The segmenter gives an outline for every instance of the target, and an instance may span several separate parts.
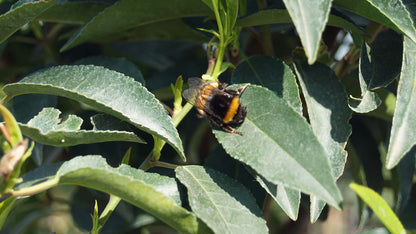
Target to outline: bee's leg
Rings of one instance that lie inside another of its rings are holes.
[[[202,118],[206,117],[206,112],[205,112],[202,110],[198,109],[197,111],[198,111],[197,117],[200,118]]]
[[[238,94],[240,94],[251,84],[249,83],[246,84],[242,86],[237,89]]]
[[[223,122],[214,116],[210,116],[212,115],[208,116],[208,118],[210,122],[214,127],[219,128],[223,128]]]
[[[233,133],[241,135],[243,135],[243,133],[239,131],[235,130],[235,129],[228,125],[224,125],[223,127],[222,125],[222,129],[225,131],[229,133]]]
[[[223,90],[226,88],[227,88],[228,84],[226,83],[222,83],[218,81],[218,89]]]

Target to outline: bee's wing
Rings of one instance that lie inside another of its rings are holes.
[[[197,95],[201,86],[202,86],[204,82],[201,78],[191,77],[193,78],[189,78],[188,81],[189,88],[183,91],[182,95],[187,101],[193,105],[195,104],[195,98]]]

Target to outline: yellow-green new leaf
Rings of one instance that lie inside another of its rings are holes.
[[[350,183],[350,188],[355,191],[360,198],[370,207],[381,221],[391,233],[396,234],[405,234],[406,232],[403,226],[400,221],[392,210],[386,202],[381,196],[371,189],[354,183]]]

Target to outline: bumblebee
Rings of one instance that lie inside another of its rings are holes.
[[[201,79],[193,77],[188,79],[189,89],[183,91],[183,97],[190,103],[195,106],[199,113],[198,117],[206,117],[214,127],[220,128],[229,133],[234,133],[242,135],[243,134],[232,127],[242,123],[246,117],[247,111],[246,107],[242,106],[240,99],[240,95],[249,84],[242,86],[236,90],[230,89],[226,89],[227,85],[219,82],[208,82]]]

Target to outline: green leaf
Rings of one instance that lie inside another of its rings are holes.
[[[12,114],[7,108],[2,105],[0,105],[0,111],[2,118],[4,122],[5,128],[8,134],[9,134],[11,147],[12,147],[19,143],[19,142],[23,141],[23,137],[20,129],[16,120]],[[7,153],[7,151],[4,152]]]
[[[226,0],[227,12],[227,20],[229,23],[229,32],[231,32],[234,28],[238,16],[239,8],[239,0]]]
[[[344,150],[349,136],[351,135],[351,127],[348,122],[351,117],[351,111],[348,107],[348,99],[345,91],[337,76],[330,68],[323,64],[319,63],[309,66],[306,62],[302,61],[297,63],[295,68],[303,93],[306,102],[309,119],[313,131],[318,139],[321,143],[328,155],[333,175],[337,180],[343,173],[348,153]],[[311,223],[316,222],[325,204],[321,202],[315,197],[311,195]]]
[[[416,151],[416,147],[413,147],[412,150],[407,153],[399,163],[397,166],[398,175],[397,188],[398,190],[397,209],[396,209],[399,215],[404,211],[412,195],[413,178],[416,170],[415,171]]]
[[[271,9],[269,10],[265,10],[259,11],[242,19],[238,20],[237,25],[240,26],[245,27],[261,25],[269,24],[288,23],[293,23],[289,15],[288,11],[279,9]],[[363,35],[363,31],[353,24],[340,17],[333,15],[329,15],[327,25],[337,27],[343,28],[351,32],[353,36],[355,44],[361,45]],[[359,37],[361,40],[358,40]]]
[[[293,220],[297,220],[298,216],[300,203],[301,195],[299,191],[284,187],[284,186],[271,183],[257,174],[253,174],[256,180],[266,191],[278,204],[289,217]]]
[[[314,134],[311,128],[304,118],[287,104],[285,100],[277,96],[271,91],[255,85],[251,85],[246,88],[241,97],[243,105],[247,107],[247,116],[243,124],[236,129],[243,132],[243,136],[227,133],[220,130],[214,130],[216,137],[229,155],[253,168],[259,174],[272,183],[282,185],[309,194],[313,194],[337,208],[342,199],[339,191],[334,181],[326,152]]]
[[[401,68],[403,51],[403,37],[391,30],[389,30],[378,34],[374,41],[369,45],[363,48],[360,67],[361,67],[361,72],[367,84],[367,89],[372,90],[385,87],[398,77]]]
[[[282,98],[299,113],[302,113],[302,104],[300,100],[298,86],[297,86],[295,77],[290,68],[281,61],[281,60],[265,56],[253,56],[239,64],[233,73],[231,79],[232,83],[248,83],[261,85],[275,92],[276,95]]]
[[[60,147],[77,145],[82,144],[88,144],[101,142],[118,141],[124,141],[142,143],[145,142],[132,132],[123,130],[115,126],[120,120],[113,118],[103,118],[102,115],[96,116],[91,120],[94,127],[92,130],[80,130],[83,120],[75,115],[69,115],[68,118],[62,121],[59,117],[61,113],[59,110],[52,108],[44,108],[41,112],[26,124],[19,124],[22,130],[23,134],[40,143],[47,145],[60,146]],[[96,121],[98,121],[98,127],[96,122]]]
[[[217,171],[199,166],[180,166],[175,169],[177,178],[187,187],[190,206],[197,216],[202,220],[216,233],[268,233],[266,222],[261,217],[261,211],[257,206],[253,197],[243,186],[227,176]]]
[[[92,220],[93,226],[91,230],[91,234],[98,234],[100,230],[102,227],[103,226],[99,225],[98,206],[97,201],[95,201],[94,206],[94,212],[93,210]]]
[[[10,197],[0,203],[0,228],[2,228],[4,223],[6,220],[17,198],[13,197]]]
[[[412,41],[416,42],[416,31],[412,20],[409,13],[404,5],[401,0],[352,0],[348,1],[340,0],[334,0],[333,3],[334,6],[340,7],[374,21],[387,26],[402,34],[408,36]]]
[[[248,83],[261,85],[275,92],[276,95],[282,98],[293,108],[300,114],[302,113],[302,104],[300,100],[298,86],[297,86],[295,77],[290,68],[278,59],[265,56],[253,56],[239,64],[233,73],[231,79],[232,83]],[[298,214],[300,198],[300,192],[283,186],[274,184],[259,176],[256,172],[252,172],[253,175],[260,184],[266,191],[279,205],[291,219],[296,220]]]
[[[389,146],[386,158],[386,167],[390,169],[397,165],[400,160],[416,143],[416,112],[413,110],[416,105],[416,60],[415,58],[416,44],[412,41],[405,37],[404,42],[403,62],[397,94],[397,101],[393,119],[392,127],[390,137]]]
[[[64,1],[62,2],[58,2],[51,7],[46,10],[36,17],[36,19],[47,22],[62,23],[72,24],[76,24],[80,25],[85,23],[106,8],[109,5],[99,2],[91,2],[93,1],[85,2],[74,2]]]
[[[0,16],[0,43],[1,43],[11,36],[14,33],[27,23],[28,23],[44,11],[53,5],[57,0],[50,0],[34,1],[36,0],[28,1],[24,1],[22,0],[16,3],[15,3],[12,9],[4,14]]]
[[[10,110],[13,114],[16,119],[19,123],[26,123],[32,118],[40,112],[43,108],[48,107],[55,107],[57,104],[57,96],[38,94],[28,94],[24,95],[18,96],[11,100],[8,104],[10,106]]]
[[[405,208],[399,213],[400,220],[405,227],[406,228],[409,230],[415,230],[416,228],[416,223],[413,221],[416,220],[416,196],[415,198],[414,193],[416,188],[415,184],[412,188],[412,194]]]
[[[349,102],[348,104],[351,109],[355,112],[360,113],[367,113],[373,111],[379,107],[381,103],[381,101],[377,93],[367,90],[362,93],[362,97],[358,98],[357,98],[350,96]],[[361,74],[360,77],[360,83],[364,83],[361,78]]]
[[[283,0],[284,3],[289,13],[299,35],[302,44],[306,54],[308,58],[308,63],[313,64],[317,58],[320,41],[322,33],[325,28],[330,10],[331,6],[331,0],[301,0],[295,1],[287,0]]]
[[[361,98],[356,98],[351,96],[349,101],[349,105],[352,110],[358,113],[367,113],[376,109],[381,103],[379,96],[374,92],[370,90],[370,86],[374,77],[376,77],[374,73],[375,65],[370,64],[374,59],[370,53],[371,49],[370,46],[363,42],[360,56],[359,67],[359,78],[361,93]],[[376,62],[375,62],[375,64],[381,64]]]
[[[27,93],[41,93],[61,96],[73,99],[89,105],[97,110],[114,116],[133,125],[138,128],[144,131],[162,138],[174,148],[183,159],[185,159],[182,144],[176,129],[167,113],[157,99],[140,84],[131,78],[117,72],[100,67],[89,65],[81,65],[77,66],[59,66],[50,68],[40,71],[28,76],[19,82],[4,86],[3,90],[9,97]]]
[[[381,221],[391,233],[396,234],[405,234],[406,232],[400,221],[382,197],[371,189],[357,184],[351,183],[350,188],[355,191],[360,198],[370,207]]]
[[[380,88],[382,89],[377,89],[375,92],[377,95],[381,100],[381,104],[375,110],[368,113],[366,113],[370,116],[372,116],[391,122],[394,114],[394,111],[396,103],[396,98],[395,94],[384,88]]]
[[[136,169],[124,164],[116,168],[112,168],[106,163],[105,159],[99,156],[78,156],[60,165],[39,168],[23,176],[23,183],[19,184],[16,191],[17,193],[29,190],[34,185],[46,189],[61,184],[68,184],[79,185],[115,195],[153,215],[169,225],[182,232],[189,233],[196,233],[198,228],[198,224],[195,216],[190,212],[180,206],[180,198],[178,190],[178,186],[175,179],[153,173],[149,173]]]
[[[107,36],[93,39],[93,41],[98,42],[103,42],[124,41],[131,42],[129,41],[152,40],[170,40],[183,41],[202,42],[206,42],[210,39],[197,31],[193,29],[185,23],[180,19],[173,19],[159,22],[151,23],[133,28],[125,31],[109,34]]]
[[[113,34],[147,24],[153,23],[170,19],[175,19],[183,17],[204,16],[211,14],[209,10],[201,1],[187,0],[161,0],[155,3],[155,2],[144,0],[121,0],[106,8],[80,28],[68,41],[61,49],[62,51],[67,50],[87,41],[88,41],[104,37],[109,34]],[[101,26],[105,24],[105,28]]]
[[[389,234],[390,232],[386,229],[382,227],[378,228],[375,228],[363,230],[364,231],[359,232],[359,234]]]
[[[107,57],[103,56],[90,56],[92,57],[87,57],[74,62],[74,65],[90,65],[101,66],[118,72],[130,77],[134,78],[134,80],[140,82],[144,87],[145,85],[145,81],[143,76],[139,68],[134,63],[130,61],[125,58]]]

